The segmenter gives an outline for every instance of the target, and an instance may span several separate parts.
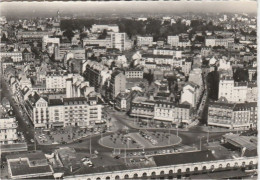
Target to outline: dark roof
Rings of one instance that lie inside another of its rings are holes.
[[[168,58],[172,59],[174,57],[170,55],[161,55],[147,54],[143,54],[142,57],[146,58],[144,57],[149,58]]]
[[[27,161],[21,161],[20,163],[16,162],[12,162],[8,163],[10,164],[11,171],[13,176],[17,176],[33,174],[36,175],[33,177],[38,177],[39,174],[44,173],[50,173],[49,176],[52,172],[52,171],[49,165],[42,166],[30,167]]]
[[[209,173],[205,174],[193,175],[192,174],[190,178],[193,179],[226,179],[231,178],[244,177],[248,177],[248,174],[247,174],[241,170],[232,170],[230,171],[224,171]]]
[[[63,105],[63,103],[61,99],[49,99],[49,103],[47,103],[51,106]]]
[[[155,95],[163,97],[169,97],[170,95],[170,93],[160,92],[159,92]]]
[[[13,59],[10,57],[4,57],[2,58],[3,60],[2,59],[3,63],[13,63]]]
[[[209,107],[213,107],[224,108],[233,108],[234,106],[234,104],[223,102],[210,102],[209,105]]]
[[[72,104],[86,104],[87,103],[87,99],[84,97],[75,97],[73,98],[64,98],[63,101],[65,105]]]
[[[180,108],[183,108],[190,109],[190,105],[188,104],[180,104],[176,105]]]
[[[39,151],[31,153],[23,153],[19,154],[7,155],[6,158],[9,159],[17,159],[26,157],[31,161],[35,160],[39,160],[46,159],[45,155],[41,152]]]
[[[30,53],[26,47],[23,51],[23,53]]]
[[[234,111],[239,111],[245,109],[247,109],[253,107],[257,107],[257,102],[250,102],[246,103],[243,103],[235,104]]]
[[[216,160],[211,151],[207,150],[203,151],[202,151],[183,153],[175,154],[163,155],[155,156],[153,157],[155,162],[157,166],[162,166],[173,165],[191,163],[195,163],[200,162],[211,161]]]

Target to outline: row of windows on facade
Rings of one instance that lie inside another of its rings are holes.
[[[151,174],[149,175],[148,173],[144,172],[141,177],[143,177],[147,178],[147,176],[149,176],[163,175],[167,174],[171,175],[175,172],[172,170],[168,170],[170,171],[166,172],[163,170],[158,174],[157,175],[155,171],[151,172]],[[213,165],[210,166],[210,168],[212,171],[216,168],[221,169],[225,166],[221,165],[223,164],[219,164],[218,167],[217,167]],[[128,179],[131,177],[127,174],[125,174],[124,177],[124,179]],[[190,174],[191,168],[186,168],[186,172]],[[197,167],[196,167],[192,170],[196,172],[200,169]],[[138,178],[138,174],[136,172],[133,176],[134,178]],[[208,167],[204,166],[202,168],[203,171],[206,171]],[[182,173],[182,169],[178,169],[177,172],[178,174]],[[239,166],[238,162],[235,162],[234,167],[238,167]],[[244,162],[242,162],[242,167],[245,167],[247,164]],[[226,166],[226,168],[230,168],[230,163],[227,163]],[[253,166],[253,161],[250,161],[249,166]],[[120,179],[120,177],[118,174],[116,177],[115,175],[115,179]],[[108,176],[104,179],[109,180],[110,180],[110,176]],[[97,177],[96,180],[101,180],[101,178],[99,177]],[[91,180],[91,178],[89,178],[86,180]]]

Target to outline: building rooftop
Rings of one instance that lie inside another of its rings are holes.
[[[180,164],[193,163],[218,160],[217,159],[212,153],[210,150],[204,150],[206,151],[202,151],[183,153],[174,154],[164,155],[153,156],[155,162],[157,166],[163,166]]]
[[[252,150],[256,150],[257,148],[257,137],[253,136],[241,136],[234,134],[226,134],[228,135],[224,135],[224,136],[230,144],[231,144],[237,147],[241,148],[246,147],[246,149],[250,151]]]
[[[145,58],[166,58],[173,59],[173,56],[169,55],[161,55],[147,54],[143,54],[142,57]]]
[[[47,176],[52,175],[53,172],[51,166],[47,163],[47,159],[46,158],[42,152],[34,152],[32,153],[28,153],[11,155],[7,155],[6,158],[10,165],[10,169],[12,176],[24,176],[35,177],[42,176],[44,175],[39,175],[42,173],[46,174],[44,176]]]

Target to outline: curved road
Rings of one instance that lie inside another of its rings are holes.
[[[30,150],[34,150],[34,144],[29,141],[34,138],[34,130],[32,126],[28,127],[28,125],[24,122],[29,120],[27,117],[22,115],[20,111],[21,109],[15,102],[12,97],[14,96],[11,93],[10,88],[7,84],[2,77],[2,94],[8,98],[14,110],[15,115],[18,122],[18,130],[24,132],[25,138],[27,141]],[[193,128],[188,131],[184,131],[178,130],[178,134],[182,139],[182,145],[195,145],[199,147],[200,142],[199,137],[204,136],[202,140],[202,144],[206,142],[207,133],[202,131],[198,128]],[[85,137],[87,138],[83,138],[81,143],[76,143],[78,142],[62,145],[37,145],[37,149],[41,149],[44,152],[49,153],[53,150],[59,147],[66,146],[74,147],[76,149],[80,151],[84,151],[89,152],[90,142],[90,137]],[[128,127],[128,132],[137,132],[140,130],[130,127],[123,119],[122,115],[117,115],[115,112],[107,111],[109,115],[113,118],[119,130],[126,126]],[[102,135],[94,135],[91,138],[92,151],[97,150],[100,152],[107,153],[107,152],[111,153],[111,149],[101,146],[98,141]],[[209,140],[213,139],[217,139],[221,137],[225,132],[219,133],[215,133],[210,133]],[[164,132],[168,133],[170,131],[167,129],[161,129],[156,131]],[[103,134],[103,137],[114,133],[115,132],[108,132]],[[152,148],[148,150],[158,149],[166,149],[161,147],[156,148]],[[176,130],[171,130],[170,133],[177,134]],[[139,151],[137,150],[126,150],[129,151]]]

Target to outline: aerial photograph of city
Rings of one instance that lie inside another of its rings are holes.
[[[258,95],[257,78],[257,1],[245,1],[121,1],[55,2],[0,2],[0,150],[1,158],[0,179],[59,179],[82,180],[148,179],[258,179],[257,130],[258,111],[257,104]]]

